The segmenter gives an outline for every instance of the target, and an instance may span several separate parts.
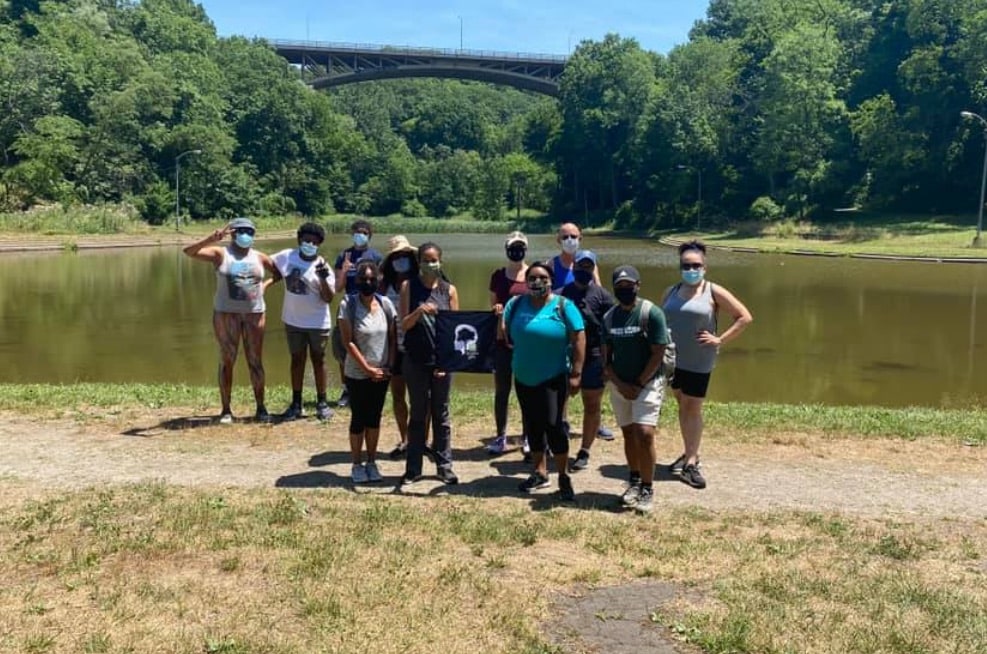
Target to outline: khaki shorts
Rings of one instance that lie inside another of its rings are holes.
[[[286,335],[289,351],[292,354],[303,352],[307,349],[312,352],[321,354],[324,356],[330,335],[330,330],[300,328],[286,325]]]
[[[628,400],[618,392],[614,385],[610,383],[610,397],[614,416],[619,426],[624,427],[634,424],[657,426],[664,395],[664,384],[660,378],[656,378],[642,389],[634,400]]]

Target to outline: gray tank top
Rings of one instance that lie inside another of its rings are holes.
[[[252,248],[246,255],[239,259],[235,257],[230,246],[223,249],[223,261],[216,270],[217,289],[214,299],[214,310],[218,312],[231,313],[265,313],[265,303],[262,285],[265,272],[259,256]]]
[[[711,282],[704,281],[701,293],[687,300],[682,299],[679,295],[681,284],[675,286],[662,306],[676,350],[676,368],[698,373],[709,373],[713,370],[718,352],[718,348],[699,344],[696,339],[696,334],[704,330],[716,333],[716,319]]]

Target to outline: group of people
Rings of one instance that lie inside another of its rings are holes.
[[[684,452],[671,465],[672,472],[694,488],[706,487],[699,460],[703,427],[702,408],[719,347],[737,337],[752,320],[749,310],[728,290],[706,279],[706,248],[700,241],[685,243],[679,249],[681,280],[664,291],[658,303],[641,297],[641,276],[635,267],[621,264],[613,272],[610,291],[601,284],[596,253],[583,247],[579,226],[566,222],[556,232],[560,252],[549,261],[528,263],[528,239],[519,231],[505,238],[506,265],[495,270],[490,279],[490,308],[499,319],[494,357],[496,435],[487,448],[492,455],[508,452],[507,417],[512,385],[521,411],[523,431],[521,447],[533,470],[518,488],[527,493],[550,486],[548,460],[555,459],[559,498],[572,501],[575,494],[570,474],[587,468],[595,437],[613,437],[600,421],[604,389],[609,385],[613,414],[622,431],[629,481],[620,501],[642,513],[651,512],[656,461],[655,432],[667,384],[676,396]],[[400,441],[389,456],[406,460],[402,486],[421,480],[425,456],[435,464],[438,479],[447,484],[459,483],[453,468],[449,401],[452,375],[437,365],[436,316],[442,311],[459,311],[458,291],[442,269],[442,249],[431,241],[415,247],[401,234],[390,239],[386,255],[370,247],[373,231],[370,222],[358,219],[351,227],[352,245],[339,255],[331,268],[319,252],[326,231],[316,223],[304,223],[297,231],[297,246],[269,256],[252,248],[257,229],[249,219],[241,218],[184,249],[187,255],[214,264],[217,279],[213,323],[220,354],[221,423],[233,422],[230,401],[233,366],[242,340],[256,402],[256,421],[272,421],[265,404],[262,352],[265,323],[264,291],[272,284],[285,281],[283,318],[291,360],[292,401],[281,419],[303,418],[302,391],[306,359],[312,362],[316,387],[316,417],[327,421],[333,414],[326,397],[325,357],[331,343],[345,385],[336,406],[350,408],[351,477],[356,484],[383,480],[377,461],[382,411],[390,388]],[[574,459],[569,461],[568,397],[579,393],[583,403],[582,441]],[[332,329],[331,301],[345,291],[336,313],[336,329]],[[733,319],[727,330],[717,331],[721,311]],[[665,349],[675,347],[674,367]]]

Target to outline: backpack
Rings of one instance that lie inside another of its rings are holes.
[[[347,354],[347,348],[342,342],[342,337],[341,330],[338,323],[331,332],[331,346],[334,359],[341,364],[345,362]],[[351,325],[356,321],[356,304],[359,300],[359,293],[347,294],[345,299],[346,305],[346,317]],[[373,294],[384,311],[387,322],[389,326],[396,321],[396,316],[392,304],[384,302],[385,297],[378,293]]]
[[[670,328],[668,334],[668,344],[666,345],[658,375],[664,378],[666,385],[670,382],[674,374],[676,363],[676,351]],[[648,326],[651,309],[656,305],[648,299],[642,299],[639,314],[639,324],[640,334],[647,342],[648,336]],[[612,330],[613,314],[619,305],[609,308],[603,318],[605,330],[608,335]]]

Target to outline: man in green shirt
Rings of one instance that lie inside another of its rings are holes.
[[[651,301],[639,299],[640,275],[633,266],[623,265],[613,271],[614,295],[619,304],[608,311],[604,319],[604,338],[602,354],[605,365],[604,377],[610,382],[612,408],[625,440],[625,454],[629,469],[629,486],[621,498],[623,504],[641,513],[649,513],[653,507],[653,483],[656,460],[655,433],[664,393],[664,379],[659,374],[665,349],[670,342],[664,312]]]

